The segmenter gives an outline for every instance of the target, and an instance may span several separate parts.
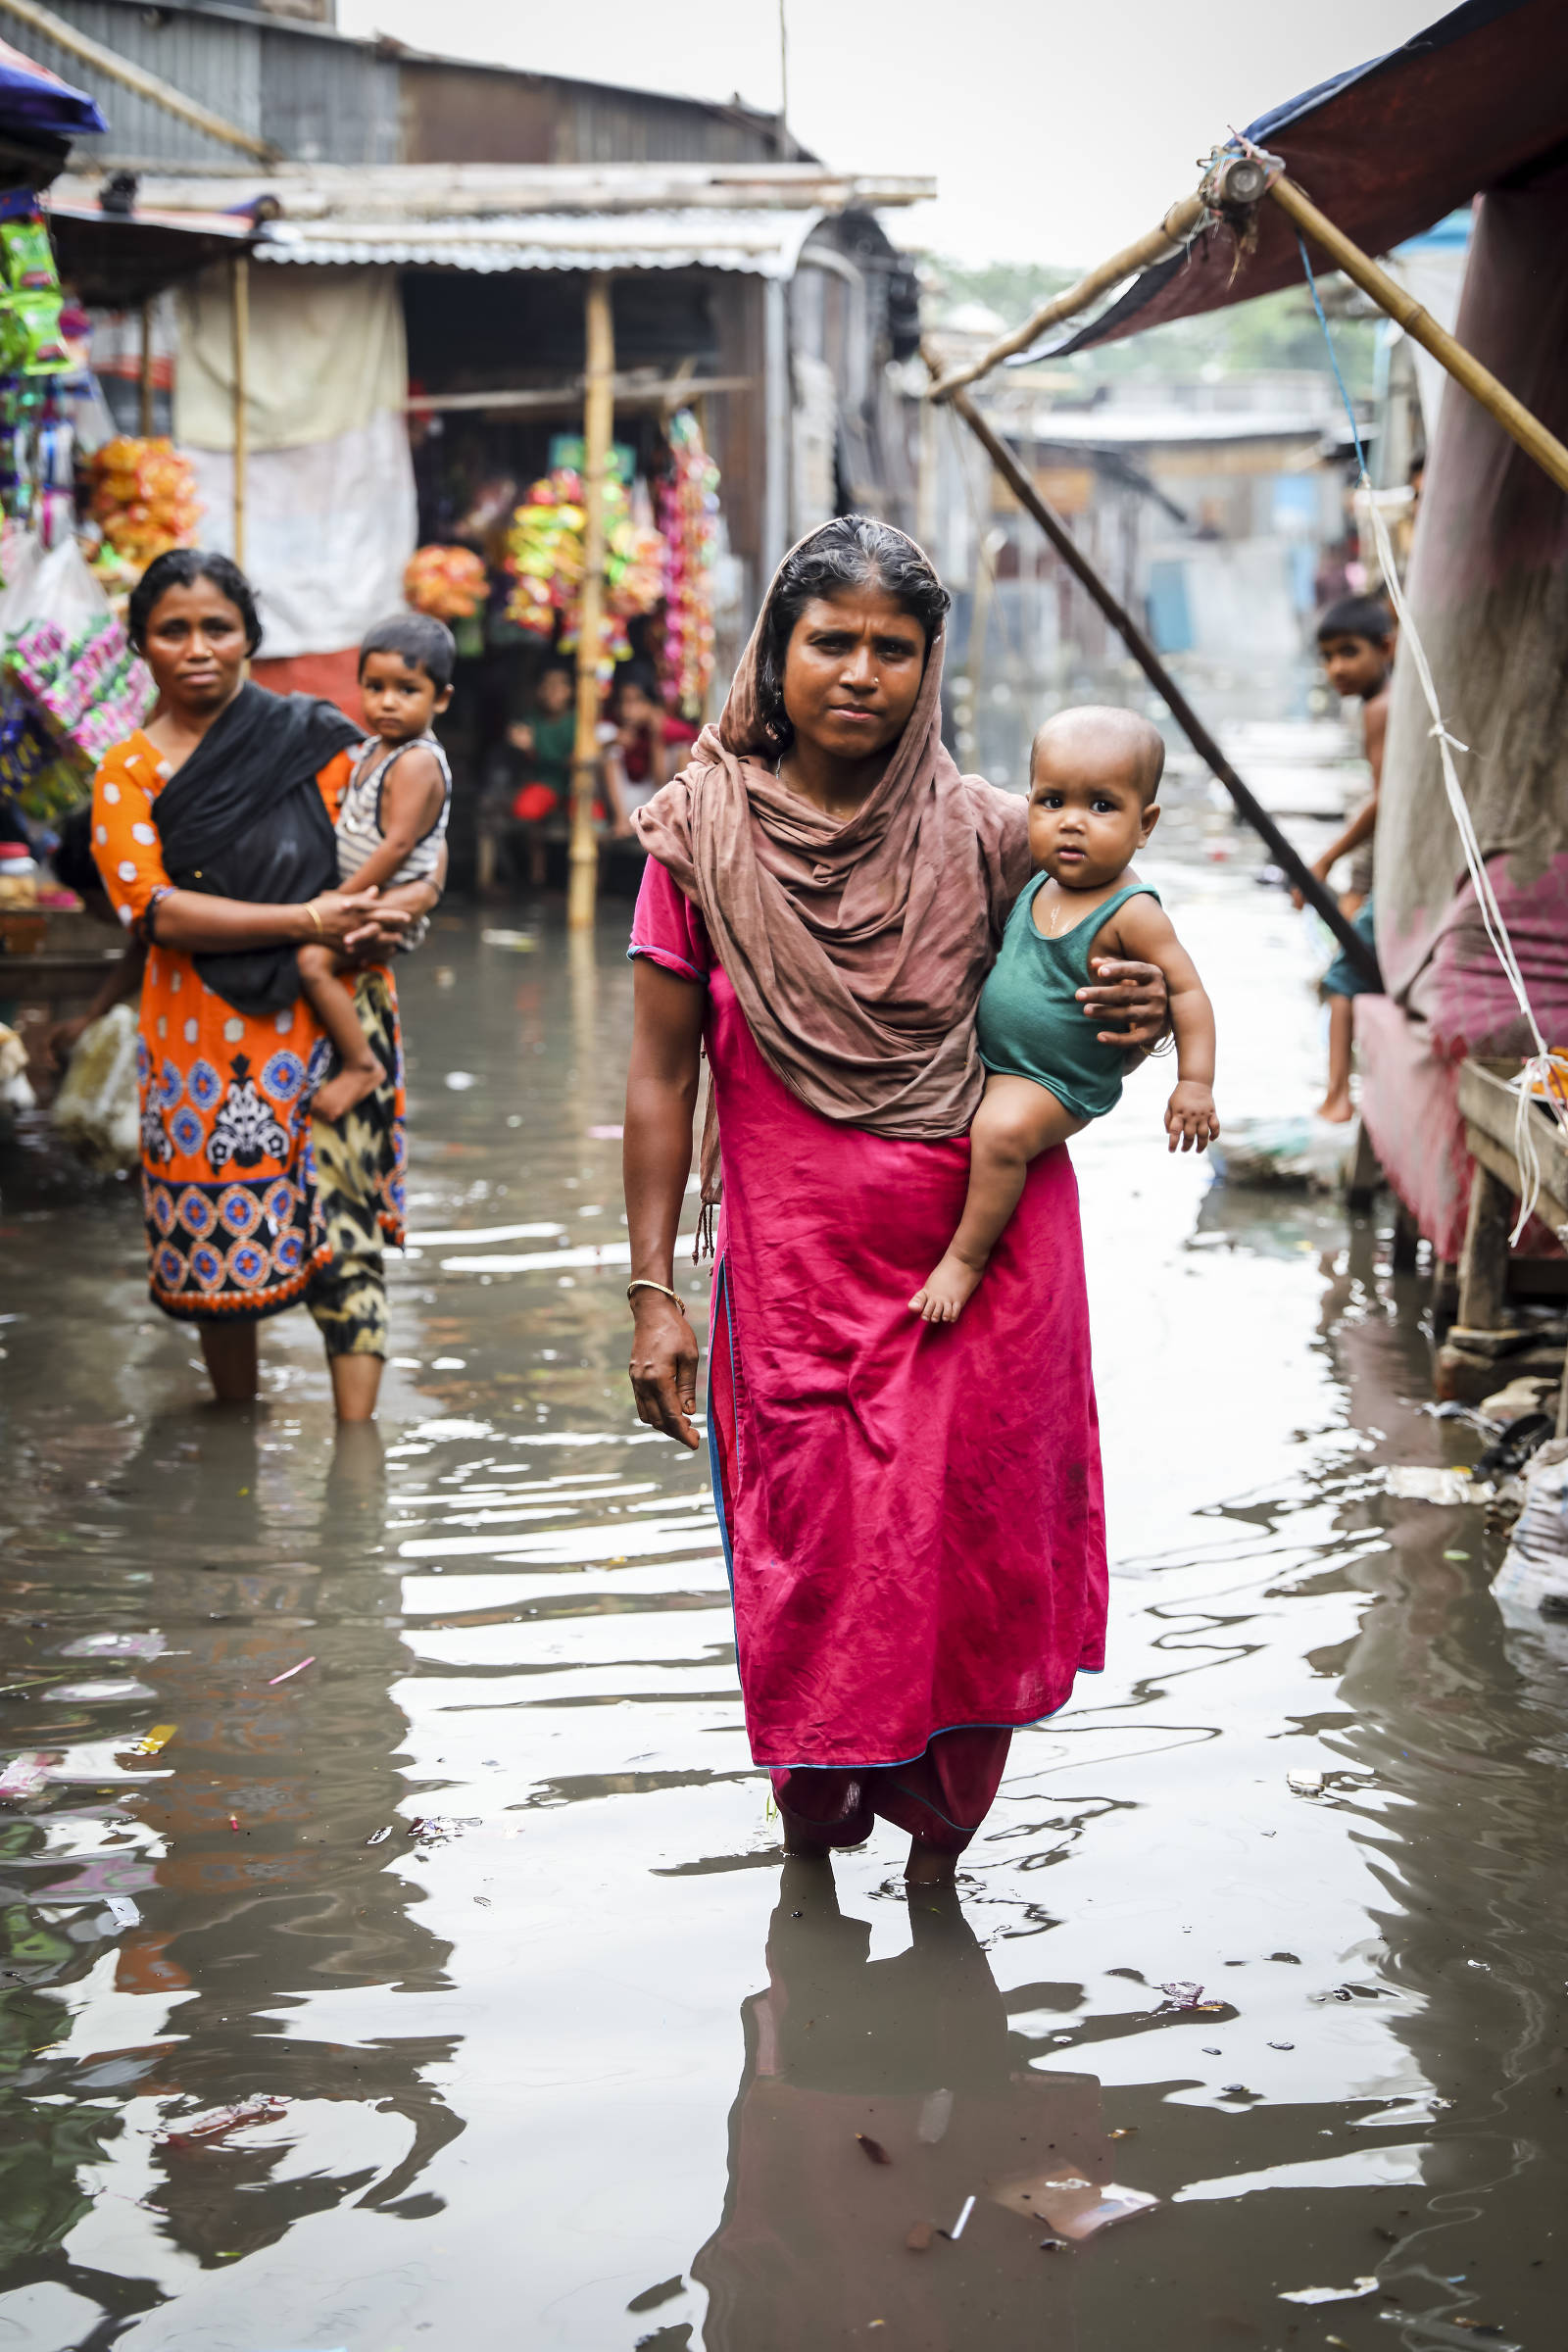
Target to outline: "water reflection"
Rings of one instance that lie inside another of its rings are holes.
[[[435,2082],[457,2048],[450,2033],[321,2034],[309,2013],[367,1987],[439,1988],[451,1947],[420,1926],[420,1895],[402,1876],[405,1719],[390,1695],[407,1663],[384,1567],[384,1464],[374,1429],[345,1431],[312,1496],[286,1420],[267,1410],[158,1415],[114,1473],[104,1508],[76,1531],[90,1568],[26,1636],[26,1743],[46,1777],[3,1831],[5,1984],[0,1993],[0,2082],[11,2153],[0,2168],[7,2286],[53,2285],[120,2320],[193,2291],[192,2273],[216,2271],[281,2239],[308,2217],[349,2203],[408,2220],[441,2209],[419,2184],[430,2159],[463,2129]],[[251,2116],[209,2137],[177,2137],[195,2117],[249,2105]],[[95,2169],[114,2153],[115,2189],[94,2204]]]
[[[983,1950],[953,1888],[908,1890],[909,1947],[896,1957],[872,1960],[870,1924],[842,1914],[828,1863],[786,1862],[767,1939],[768,1987],[744,2004],[746,2066],[730,2123],[728,2184],[721,2223],[692,2266],[710,2300],[703,2340],[709,2352],[791,2352],[858,2336],[875,2322],[907,2352],[949,2352],[986,2313],[985,2342],[1001,2347],[1076,2344],[1065,2281],[1049,2276],[1040,2241],[1054,2230],[1020,2211],[1048,2178],[1107,2183],[1115,2170],[1094,2075],[1033,2073]],[[923,2253],[909,2248],[909,2232],[953,2231],[969,2198],[976,2199],[958,2243],[935,2233]]]

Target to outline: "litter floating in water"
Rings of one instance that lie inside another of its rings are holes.
[[[951,2242],[956,2243],[961,2237],[974,2209],[976,2201],[975,2194],[970,2194],[966,2199],[955,2225],[951,2231],[947,2232]]]
[[[1138,2127],[1123,2127],[1112,2130],[1107,2133],[1107,2137],[1113,2140],[1122,2138],[1136,2134]]]
[[[63,1657],[76,1658],[149,1659],[159,1656],[167,1647],[166,1637],[159,1631],[144,1632],[103,1633],[83,1637],[65,1644],[60,1653]]]
[[[387,1840],[392,1835],[392,1827],[388,1825],[383,1827],[371,1835],[366,1841],[367,1847],[373,1847]]]
[[[956,2101],[952,2089],[939,2088],[927,2095],[922,2104],[916,2128],[916,2139],[923,2145],[939,2145],[951,2123]]]
[[[1295,2050],[1295,2043],[1288,2041],[1270,2041],[1267,2046],[1271,2049],[1278,2051],[1287,2052]]]
[[[1078,2176],[1043,2177],[1036,2175],[1003,2183],[989,2192],[991,2200],[1025,2218],[1043,2222],[1064,2241],[1080,2241],[1106,2226],[1153,2208],[1159,2200],[1150,2194],[1116,2184],[1098,2185]]]
[[[287,2112],[288,2100],[270,2094],[261,2094],[220,2109],[210,2110],[162,2131],[155,2137],[155,2144],[174,2148],[208,2143],[234,2130],[276,2120]]]
[[[0,1774],[0,1798],[13,1800],[37,1793],[47,1783],[49,1766],[53,1759],[44,1752],[17,1755]]]
[[[456,1070],[446,1073],[445,1084],[451,1091],[468,1091],[480,1082],[475,1074],[460,1070]]]
[[[314,1655],[303,1659],[295,1665],[270,1680],[268,1687],[274,1687],[290,1679],[316,1662]]]
[[[130,1743],[129,1752],[150,1757],[160,1753],[176,1732],[177,1726],[172,1724],[154,1725],[139,1740]]]
[[[514,929],[500,928],[483,928],[480,934],[481,943],[487,946],[517,953],[532,952],[537,946],[537,936]]]
[[[1241,1186],[1271,1185],[1331,1190],[1340,1182],[1355,1139],[1355,1126],[1301,1116],[1293,1117],[1237,1119],[1229,1121],[1223,1141],[1211,1146],[1209,1158],[1218,1181]]]
[[[1179,2010],[1195,2009],[1202,1998],[1203,1986],[1200,1984],[1179,1981],[1159,1984],[1158,1989],[1166,1994],[1171,2004]]]
[[[1357,2277],[1350,2287],[1313,2287],[1282,2293],[1279,2299],[1295,2304],[1311,2305],[1359,2299],[1377,2291],[1379,2282],[1375,2276]]]
[[[857,2132],[855,2136],[869,2160],[878,2165],[889,2165],[892,2161],[882,2144],[874,2138],[863,2132]]]
[[[128,1896],[111,1894],[105,1897],[106,1907],[117,1926],[124,1928],[139,1924],[141,1917],[138,1905]]]
[[[1390,1467],[1386,1474],[1386,1489],[1391,1497],[1397,1499],[1417,1499],[1443,1505],[1487,1502],[1494,1498],[1494,1489],[1491,1481],[1473,1478],[1468,1470],[1461,1468],[1439,1468],[1412,1465]]]
[[[1320,1771],[1302,1769],[1289,1772],[1287,1776],[1288,1787],[1295,1792],[1306,1795],[1314,1795],[1322,1793],[1325,1786],[1324,1777]]]
[[[923,2221],[914,2225],[907,2233],[905,2243],[908,2251],[923,2252],[930,2248],[935,2232],[934,2224]]]

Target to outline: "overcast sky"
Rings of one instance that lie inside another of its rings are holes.
[[[1396,45],[1445,12],[1442,0],[1210,0],[1187,12],[1159,0],[788,0],[790,125],[806,146],[838,167],[936,176],[938,203],[887,221],[899,242],[926,244],[972,262],[1002,259],[1090,265],[1148,228],[1197,181],[1196,160],[1227,133],[1287,97]],[[339,23],[346,32],[387,31],[416,46],[565,74],[777,108],[779,92],[778,0],[339,0]]]

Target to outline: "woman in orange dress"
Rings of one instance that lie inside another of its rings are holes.
[[[335,1126],[311,1119],[310,1102],[331,1052],[299,990],[294,950],[315,938],[374,958],[439,895],[430,884],[359,895],[339,891],[332,821],[360,731],[330,704],[269,695],[245,678],[261,633],[244,574],[225,557],[182,549],[155,561],[131,597],[130,630],[160,692],[147,727],[108,751],[94,783],[93,853],[121,921],[147,945],[139,1044],[142,1168],[151,1298],[169,1315],[195,1323],[217,1397],[243,1402],[257,1394],[257,1323],[303,1299],[323,1332],[339,1418],[363,1421],[373,1413],[388,1340],[382,1243],[402,1244],[403,1094],[395,990],[384,962],[366,961],[355,989],[360,1016],[387,1071],[385,1083]]]

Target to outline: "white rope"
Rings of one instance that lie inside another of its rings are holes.
[[[1528,1027],[1534,1048],[1512,1085],[1517,1095],[1514,1152],[1521,1178],[1520,1212],[1509,1243],[1516,1248],[1541,1197],[1542,1175],[1532,1105],[1538,1093],[1568,1136],[1568,1097],[1564,1094],[1563,1074],[1542,1034],[1458,778],[1453,754],[1469,749],[1454,738],[1444,721],[1428,658],[1402,594],[1389,533],[1377,496],[1363,467],[1361,479],[1385,586],[1431,716],[1430,734],[1437,744],[1446,792],[1487,936]],[[1568,1228],[1562,1228],[1558,1237],[1568,1244]]]

